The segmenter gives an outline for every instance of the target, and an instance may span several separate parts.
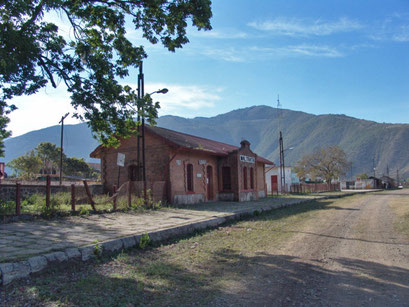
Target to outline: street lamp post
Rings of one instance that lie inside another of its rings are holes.
[[[144,81],[143,66],[142,61],[139,66],[138,83],[138,88],[137,92],[138,98],[138,111],[142,111],[138,113],[138,123],[141,119],[141,126],[142,150],[142,162],[141,164],[140,157],[140,143],[138,135],[137,150],[137,160],[138,168],[140,171],[140,165],[142,164],[142,179],[143,183],[144,195],[145,204],[147,200],[147,189],[146,172],[146,168],[145,161],[146,163],[145,152],[145,117],[143,101],[141,100],[145,97],[144,90]],[[160,90],[155,91],[149,94],[150,95],[158,93],[166,94],[169,90],[165,88]],[[138,170],[138,180],[140,179],[140,175]],[[141,117],[140,113],[142,115],[142,119]]]

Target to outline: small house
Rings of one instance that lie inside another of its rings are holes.
[[[241,142],[239,147],[159,127],[145,126],[145,165],[147,186],[152,192],[155,199],[160,199],[175,204],[188,204],[218,200],[225,201],[240,201],[253,200],[266,196],[267,192],[265,182],[265,165],[274,163],[252,152],[249,142],[245,140]],[[107,148],[99,145],[89,156],[101,159],[101,177],[105,192],[112,192],[114,185],[119,186],[128,181],[135,182],[140,188],[141,172],[142,168],[138,160],[138,136],[121,140],[121,145],[117,148]],[[117,161],[120,154],[123,166],[118,166]]]

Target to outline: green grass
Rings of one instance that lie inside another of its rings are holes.
[[[29,281],[19,281],[5,288],[8,306],[19,306],[22,302],[33,305],[80,306],[125,306],[144,305],[167,306],[194,305],[212,305],[215,298],[223,294],[223,289],[246,279],[252,272],[254,265],[267,265],[274,260],[274,251],[294,233],[297,229],[316,216],[320,210],[330,209],[336,201],[321,200],[314,201],[259,214],[243,221],[227,224],[219,228],[170,241],[165,245],[149,247],[145,250],[134,249],[88,263],[75,264],[47,272]]]
[[[34,194],[21,201],[21,214],[50,216],[60,214],[66,215],[72,213],[71,200],[71,194],[66,192],[62,193],[51,194],[50,205],[47,209],[45,195],[39,194]],[[161,202],[155,202],[150,198],[148,196],[148,204],[146,207],[142,198],[133,197],[132,201],[131,208],[128,207],[128,201],[127,197],[119,197],[117,200],[117,210],[131,210],[157,209],[161,207]],[[112,201],[102,204],[97,203],[108,201],[109,197],[108,195],[98,195],[93,197],[94,202],[96,202],[96,210],[106,212],[113,211],[113,205]],[[4,201],[0,200],[0,215],[14,215],[16,212],[16,201]],[[77,213],[87,215],[91,213],[92,207],[89,203],[85,202],[85,203],[76,204],[75,208]]]

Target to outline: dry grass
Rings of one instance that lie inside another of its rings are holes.
[[[34,278],[17,282],[4,288],[5,294],[3,303],[8,306],[18,306],[26,304],[38,306],[124,306],[147,305],[163,306],[198,305],[214,305],[216,298],[225,295],[224,289],[233,287],[239,288],[242,281],[246,279],[252,270],[254,263],[272,253],[292,235],[294,231],[315,217],[317,212],[335,206],[337,201],[324,200],[305,203],[272,211],[255,216],[247,220],[225,225],[216,229],[175,240],[161,246],[151,247],[146,250],[133,249],[115,256],[84,264],[80,263],[69,267],[54,269]]]
[[[395,197],[392,201],[389,202],[389,205],[393,210],[396,216],[395,227],[398,231],[409,237],[409,194],[406,194],[406,195],[402,193],[399,197]]]

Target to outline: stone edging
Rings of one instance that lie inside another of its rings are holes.
[[[0,263],[0,285],[6,285],[14,280],[27,277],[32,273],[38,272],[46,268],[47,266],[72,260],[77,260],[86,261],[97,256],[93,253],[97,250],[102,254],[107,254],[130,248],[138,245],[143,234],[124,237],[99,243],[76,248],[69,248],[62,251],[58,251],[32,257],[26,260],[12,263]],[[354,193],[348,193],[343,195],[328,196],[296,201],[284,204],[274,204],[259,208],[251,209],[244,209],[235,213],[198,222],[151,232],[147,233],[151,242],[161,242],[173,237],[188,234],[198,230],[217,227],[230,220],[239,220],[246,216],[252,215],[256,211],[259,213],[293,205],[304,203],[317,199],[322,199],[339,198],[356,194]]]

